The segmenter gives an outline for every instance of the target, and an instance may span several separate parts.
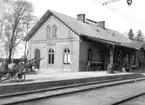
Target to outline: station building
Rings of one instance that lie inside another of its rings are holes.
[[[134,42],[115,30],[109,29],[105,27],[105,21],[96,21],[89,19],[86,18],[85,14],[78,14],[76,19],[72,17],[50,10],[48,10],[40,19],[36,24],[30,31],[24,40],[29,42],[29,54],[28,58],[30,59],[34,58],[39,59],[44,57],[44,58],[40,63],[40,68],[41,68],[47,71],[51,70],[66,71],[94,71],[112,69],[114,64],[118,64],[120,68],[124,65],[130,65],[131,68],[144,68],[145,66],[145,43],[143,42]]]

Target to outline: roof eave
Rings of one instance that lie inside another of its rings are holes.
[[[25,35],[24,41],[29,41],[31,37],[35,34],[37,29],[38,29],[42,26],[43,22],[45,22],[47,18],[50,14],[50,11],[48,9],[47,11],[39,20],[35,25],[29,32],[26,36]]]
[[[64,21],[55,15],[51,10],[47,10],[47,11],[40,19],[36,24],[25,37],[24,40],[25,41],[29,41],[32,36],[36,33],[37,29],[39,29],[44,22],[45,22],[50,13],[52,14],[58,19],[70,28],[75,34],[80,35],[80,32],[78,32],[70,26]]]
[[[86,38],[100,42],[114,45],[120,45],[121,43],[113,41],[103,39],[89,36],[87,35],[81,34],[81,36]]]

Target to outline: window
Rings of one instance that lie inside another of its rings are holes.
[[[93,53],[92,49],[89,49],[88,52],[88,61],[93,61]]]
[[[52,38],[56,38],[57,36],[57,26],[55,25],[53,25],[52,30]]]
[[[54,64],[54,51],[51,47],[48,52],[48,64]]]
[[[49,26],[47,26],[46,33],[46,39],[50,38],[51,34],[51,27]]]
[[[136,65],[136,55],[137,54],[133,53],[132,58],[132,65]]]
[[[68,36],[71,37],[73,33],[71,30],[70,31],[69,29]]]
[[[71,61],[70,58],[70,50],[67,48],[65,48],[63,54],[63,62],[64,64],[68,64],[69,65]]]

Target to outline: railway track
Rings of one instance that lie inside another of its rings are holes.
[[[125,99],[111,105],[145,105],[145,93],[141,93],[141,94],[136,95]]]
[[[129,83],[135,82],[137,81],[141,81],[145,80],[145,78],[143,77],[141,78],[121,78],[109,80],[101,81],[92,82],[80,84],[76,84],[64,86],[57,87],[45,89],[43,89],[32,91],[23,92],[14,94],[0,95],[0,104],[5,105],[9,105],[16,104],[24,102],[31,101],[39,99],[47,98],[61,95],[73,93],[77,92],[86,91],[84,90],[99,89],[105,87],[113,86],[118,85]],[[113,104],[116,105],[118,104]]]

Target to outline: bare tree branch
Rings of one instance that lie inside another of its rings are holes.
[[[34,19],[32,14],[33,10],[33,6],[32,3],[29,2],[24,0],[2,0],[5,2],[2,2],[5,6],[2,7],[2,12],[0,14],[2,14],[0,18],[1,22],[0,20],[0,36],[2,36],[4,44],[5,50],[7,50],[9,54],[9,60],[11,60],[11,56],[14,51],[14,50],[18,44],[20,44],[24,37],[24,33],[26,35],[30,27],[33,20]]]
[[[21,38],[14,46],[13,44],[13,48],[17,46],[24,38],[25,37]]]

